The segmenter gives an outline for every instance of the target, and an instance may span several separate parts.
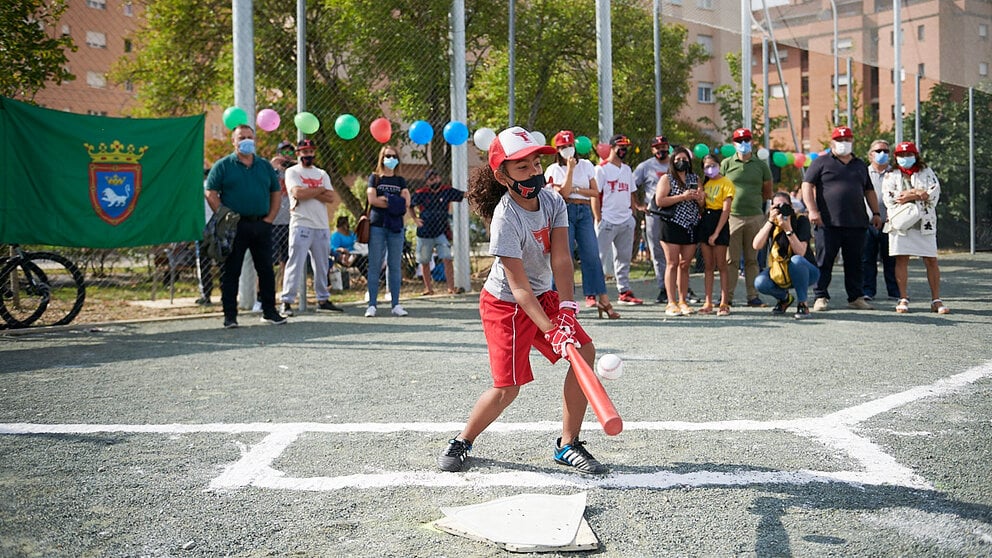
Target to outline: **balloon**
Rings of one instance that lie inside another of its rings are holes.
[[[280,117],[276,111],[266,108],[258,112],[256,119],[256,123],[258,128],[267,132],[274,131],[280,124]]]
[[[804,167],[808,168],[810,165],[812,161],[812,157],[811,159],[809,156],[807,156],[804,162]]]
[[[372,121],[369,128],[370,132],[374,139],[380,143],[386,143],[390,141],[392,132],[391,123],[388,119],[381,117]]]
[[[357,118],[350,114],[341,114],[336,120],[334,125],[335,131],[340,138],[346,140],[354,139],[358,134],[360,130],[360,125]]]
[[[542,145],[546,145],[547,141],[543,133],[536,131],[531,131],[531,136],[538,144]]]
[[[758,158],[762,160],[767,162],[768,159],[770,154],[768,149],[763,147],[758,149],[757,154]]]
[[[249,120],[246,112],[241,107],[236,106],[226,108],[223,114],[223,123],[228,129],[232,130],[240,125],[247,125]]]
[[[454,146],[460,145],[466,142],[469,135],[469,131],[467,127],[464,123],[456,121],[452,121],[444,126],[442,133],[445,140],[450,144]]]
[[[787,165],[793,165],[795,162],[795,154],[790,152],[791,153],[786,153],[786,161]]]
[[[787,157],[785,153],[780,151],[776,152],[772,155],[772,160],[774,165],[779,167],[783,167],[787,165]]]
[[[709,152],[708,146],[702,143],[699,143],[694,146],[693,151],[692,151],[696,158],[701,159],[706,156]]]
[[[723,158],[731,157],[736,151],[733,145],[729,144],[725,144],[720,147],[720,153]]]
[[[474,133],[473,142],[477,148],[483,151],[488,151],[491,143],[497,137],[493,129],[484,127],[479,129]]]
[[[809,155],[809,160],[811,161],[816,159],[819,155],[819,153],[815,152],[811,152]]]
[[[411,124],[409,131],[409,137],[415,144],[425,145],[429,143],[433,137],[434,133],[433,129],[428,122],[421,120],[417,120]]]
[[[802,168],[806,163],[807,158],[806,158],[805,154],[801,153],[796,153],[795,158],[794,165],[798,168]]]
[[[581,155],[587,155],[592,148],[592,142],[588,137],[584,136],[578,136],[575,140],[575,148],[577,153]]]
[[[600,159],[604,160],[608,158],[611,152],[611,145],[607,143],[598,143],[596,146],[596,152]]]
[[[316,116],[309,112],[302,112],[295,115],[294,119],[294,123],[299,131],[305,134],[313,134],[319,129],[320,125],[319,121]]]

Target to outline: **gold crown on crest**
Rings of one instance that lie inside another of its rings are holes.
[[[136,163],[143,157],[149,146],[143,146],[136,150],[134,144],[128,144],[126,148],[120,141],[114,140],[109,147],[109,151],[106,143],[100,143],[98,149],[87,143],[83,144],[86,148],[93,162],[100,163]]]
[[[111,185],[118,186],[124,183],[125,179],[115,173],[114,175],[106,179],[106,182]]]

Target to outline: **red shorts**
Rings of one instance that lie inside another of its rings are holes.
[[[480,297],[480,313],[487,342],[494,387],[520,386],[530,382],[534,379],[529,359],[531,346],[535,348],[552,363],[556,363],[561,357],[555,353],[544,335],[521,307],[514,302],[501,301],[484,289]],[[557,291],[548,291],[537,297],[545,313],[553,322],[557,318],[559,300]],[[574,338],[583,346],[592,340],[579,324]]]

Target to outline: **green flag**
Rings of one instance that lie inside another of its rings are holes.
[[[204,116],[158,119],[137,119],[88,116],[47,109],[0,97],[0,243],[11,243],[98,248],[139,246],[200,239],[204,224],[203,167]]]

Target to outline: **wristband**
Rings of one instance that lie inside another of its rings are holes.
[[[559,302],[559,311],[566,309],[570,310],[574,313],[578,313],[578,305],[575,301],[568,300]]]
[[[872,216],[880,216],[880,213],[878,212],[873,212]]]

